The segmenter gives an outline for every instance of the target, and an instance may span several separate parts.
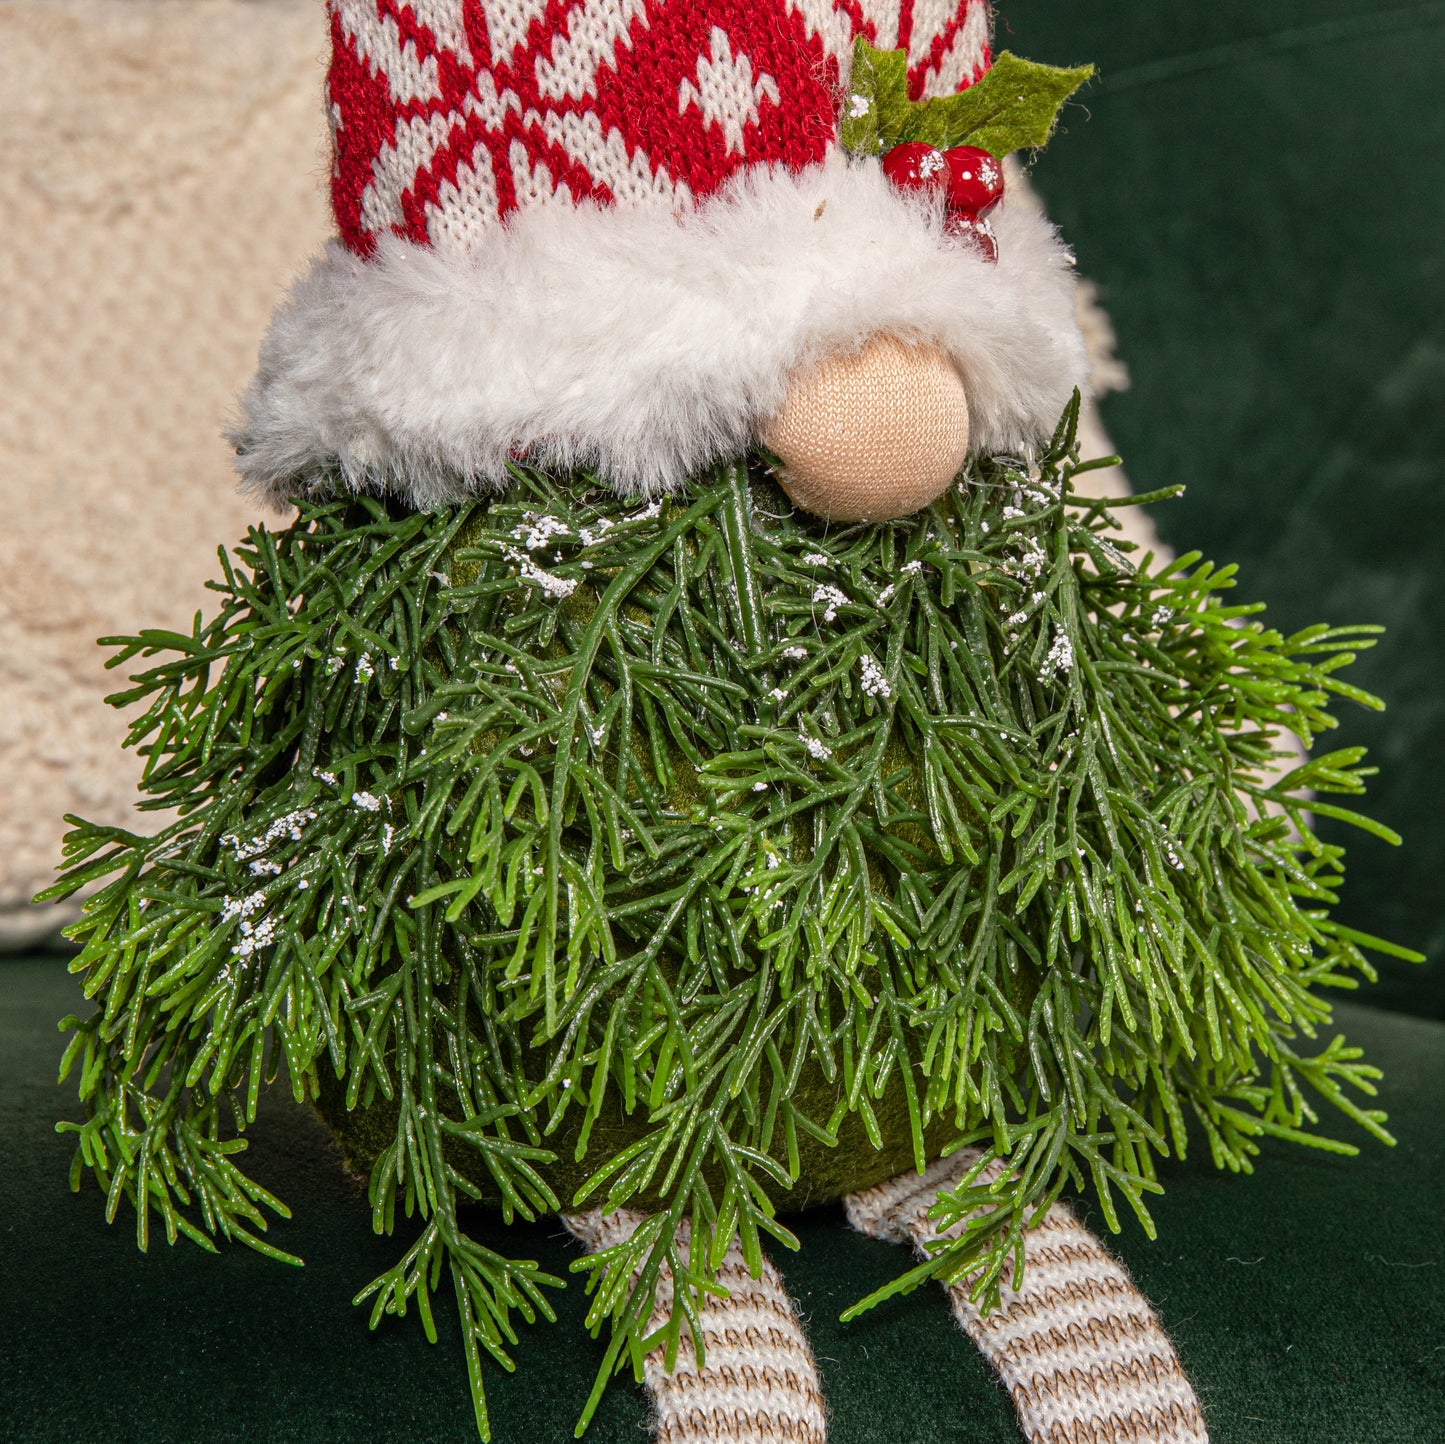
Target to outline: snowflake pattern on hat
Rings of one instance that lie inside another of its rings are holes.
[[[974,82],[989,66],[988,9],[980,0],[712,0],[707,5],[664,0],[328,0],[334,49],[327,91],[335,147],[332,192],[339,232],[350,250],[367,257],[387,232],[440,249],[459,249],[519,208],[556,203],[625,204],[658,197],[681,208],[711,194],[744,166],[781,164],[795,170],[821,162],[836,140],[838,106],[855,37],[909,53],[909,87],[915,97],[952,93]]]

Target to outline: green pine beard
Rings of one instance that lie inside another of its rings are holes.
[[[944,1195],[938,1228],[976,1214],[959,1239],[859,1308],[928,1277],[975,1275],[988,1302],[1028,1220],[1065,1188],[1090,1188],[1113,1227],[1119,1196],[1143,1218],[1158,1155],[1182,1152],[1191,1115],[1220,1166],[1247,1170],[1264,1134],[1354,1152],[1310,1133],[1312,1092],[1385,1141],[1382,1116],[1346,1096],[1379,1075],[1338,1039],[1320,1052],[1298,1049],[1331,1015],[1316,990],[1374,976],[1361,947],[1403,953],[1329,922],[1343,857],[1313,834],[1309,810],[1386,831],[1311,794],[1361,792],[1360,749],[1332,753],[1274,780],[1285,731],[1308,741],[1330,726],[1329,693],[1379,705],[1334,677],[1375,628],[1314,629],[1285,640],[1219,600],[1233,576],[1192,559],[1134,571],[1104,506],[1074,495],[1076,402],[1041,464],[979,463],[931,510],[901,523],[835,529],[794,513],[756,461],[721,467],[684,497],[649,506],[621,501],[585,477],[550,478],[520,467],[504,498],[418,515],[372,500],[305,505],[288,531],[255,530],[225,570],[219,614],[190,635],[123,638],[116,661],[162,656],[117,702],[149,701],[129,740],[147,754],[143,807],[181,811],[155,838],[76,822],[58,897],[113,874],[74,929],[94,1017],[68,1020],[88,1111],[76,1160],[132,1205],[203,1244],[218,1233],[287,1259],[260,1236],[274,1201],[235,1161],[261,1083],[286,1066],[297,1096],[314,1099],[369,1182],[376,1224],[390,1230],[398,1202],[428,1219],[417,1245],[369,1288],[374,1318],[426,1300],[450,1264],[483,1437],[482,1350],[504,1359],[511,1313],[550,1315],[542,1272],[474,1242],[458,1205],[485,1198],[511,1217],[629,1203],[655,1215],[620,1254],[588,1260],[592,1328],[610,1323],[613,1341],[586,1412],[645,1333],[659,1268],[681,1270],[677,1226],[759,1257],[761,1234],[795,1243],[774,1211],[846,1192],[968,1144],[1010,1161],[1007,1178]],[[678,1298],[695,1302],[722,1250],[698,1248]]]

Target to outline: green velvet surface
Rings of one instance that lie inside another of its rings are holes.
[[[1445,68],[1445,4],[1371,0],[1215,0],[1209,5],[1161,5],[1153,0],[1006,0],[998,43],[1049,63],[1097,62],[1100,72],[1039,162],[1034,177],[1089,276],[1101,284],[1134,385],[1104,402],[1104,416],[1137,490],[1185,482],[1186,498],[1154,510],[1163,536],[1176,547],[1242,563],[1244,591],[1269,603],[1271,620],[1287,630],[1320,620],[1384,622],[1390,633],[1350,676],[1389,701],[1384,717],[1343,711],[1339,744],[1365,743],[1382,769],[1367,809],[1406,836],[1402,852],[1354,833],[1342,920],[1428,952],[1426,969],[1390,964],[1368,1002],[1445,1018],[1445,835],[1438,757],[1445,746],[1445,297],[1445,110],[1438,87]]]
[[[187,1244],[135,1252],[128,1218],[107,1229],[99,1190],[67,1191],[70,1142],[52,1132],[55,1118],[78,1115],[70,1090],[53,1083],[61,1045],[54,1020],[78,1006],[77,984],[53,957],[0,967],[0,1339],[0,1441],[244,1444],[248,1441],[457,1441],[474,1439],[456,1329],[443,1309],[434,1347],[414,1320],[388,1321],[373,1335],[349,1300],[402,1246],[370,1234],[368,1210],[317,1119],[283,1093],[270,1094],[254,1132],[254,1170],[292,1206],[295,1218],[273,1226],[274,1241],[306,1258],[305,1269],[290,1269],[233,1246],[214,1258]],[[1383,1095],[1401,1146],[1347,1159],[1273,1145],[1253,1177],[1218,1176],[1203,1158],[1168,1166],[1154,1244],[1132,1225],[1114,1243],[1158,1309],[1204,1402],[1215,1444],[1424,1443],[1445,1438],[1445,1246],[1438,1228],[1445,1168],[1445,1026],[1344,1004],[1339,1023],[1389,1069]],[[832,1413],[831,1444],[1017,1444],[1012,1411],[980,1358],[952,1323],[942,1293],[933,1286],[843,1326],[838,1313],[906,1263],[900,1250],[849,1233],[836,1206],[790,1219],[803,1244],[799,1255],[773,1251],[806,1316]],[[569,1438],[600,1350],[581,1330],[584,1297],[576,1282],[557,1299],[561,1323],[524,1332],[514,1376],[491,1370],[490,1392],[498,1444],[549,1444]],[[596,1444],[641,1440],[642,1398],[626,1383],[610,1392],[588,1437]],[[534,1252],[561,1274],[576,1252],[555,1224],[492,1233],[501,1248]]]

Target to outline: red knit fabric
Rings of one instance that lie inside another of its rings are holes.
[[[714,191],[740,167],[780,163],[797,168],[820,162],[837,137],[841,70],[859,33],[881,47],[907,49],[913,97],[970,85],[988,66],[986,0],[901,0],[892,16],[883,0],[329,0],[333,53],[327,88],[334,139],[333,202],[339,232],[351,250],[366,256],[388,230],[422,244],[461,246],[521,206],[589,199],[611,205],[659,195],[683,206]]]

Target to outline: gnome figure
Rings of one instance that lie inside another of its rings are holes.
[[[225,1236],[261,1249],[272,1196],[237,1161],[262,1085],[281,1069],[330,1126],[382,1232],[417,1213],[418,1238],[367,1290],[376,1323],[453,1288],[480,1434],[490,1438],[483,1377],[562,1282],[501,1251],[502,1224],[559,1215],[578,1239],[604,1358],[580,1424],[619,1371],[645,1383],[661,1441],[823,1441],[826,1414],[801,1324],[761,1241],[796,1247],[787,1213],[841,1199],[855,1228],[914,1250],[919,1262],[860,1308],[933,1277],[1009,1389],[1029,1440],[1204,1441],[1200,1408],[1147,1302],[1058,1198],[1068,1188],[1143,1214],[1159,1154],[1182,1153],[1194,1118],[1219,1165],[1246,1169],[1262,1134],[1305,1135],[1309,1089],[1333,1102],[1374,1075],[1339,1043],[1306,1053],[1329,1010],[1312,989],[1369,971],[1360,935],[1328,924],[1341,853],[1312,834],[1311,797],[1361,790],[1355,752],[1275,776],[1273,762],[1333,723],[1324,706],[1359,628],[1280,636],[1221,606],[1211,567],[1134,567],[1105,507],[1072,491],[1084,363],[1069,253],[1037,208],[1011,202],[1003,158],[1045,144],[1061,106],[1088,75],[994,54],[984,0],[328,0],[335,240],[277,312],[233,435],[244,485],[298,514],[225,557],[218,612],[188,639],[150,632],[122,642],[120,661],[163,656],[133,679],[148,804],[177,818],[153,837],[76,823],[56,897],[92,890],[75,936],[94,1016],[68,1020],[86,1110],[76,1166],[173,1236]],[[1349,1104],[1350,1117],[1383,1138],[1380,1114]]]

